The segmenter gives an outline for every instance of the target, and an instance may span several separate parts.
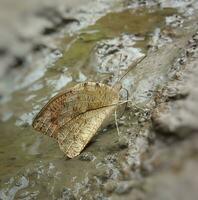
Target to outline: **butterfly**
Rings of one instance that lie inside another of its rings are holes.
[[[84,82],[86,83],[81,83],[53,97],[41,110],[37,115],[34,120],[32,125],[34,129],[43,133],[44,134],[57,139],[61,150],[70,158],[72,158],[80,154],[80,153],[89,142],[96,133],[103,123],[109,119],[116,108],[119,102],[119,91],[105,84],[92,82]]]
[[[113,87],[106,84],[94,82],[90,82],[80,83],[69,89],[65,91],[61,92],[52,98],[41,110],[36,116],[32,124],[33,128],[38,131],[53,138],[57,139],[60,148],[69,158],[73,158],[81,153],[81,152],[90,141],[100,128],[105,126],[112,118],[112,114],[116,112],[120,103],[120,95],[121,85],[119,80]]]

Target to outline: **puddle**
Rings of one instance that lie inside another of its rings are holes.
[[[122,11],[109,13],[97,20],[96,23],[80,30],[71,36],[67,34],[61,41],[61,53],[55,53],[48,55],[54,59],[46,57],[46,63],[39,63],[36,68],[27,73],[17,90],[11,94],[11,98],[8,102],[2,103],[3,111],[4,115],[1,115],[1,120],[0,161],[1,159],[0,172],[0,179],[1,187],[0,198],[8,198],[13,199],[16,195],[18,198],[35,197],[41,199],[47,195],[53,199],[59,199],[64,187],[70,188],[77,193],[83,185],[86,185],[86,178],[94,174],[98,166],[104,162],[104,158],[110,154],[118,154],[118,149],[115,148],[115,143],[118,139],[115,129],[107,129],[106,133],[102,133],[86,148],[85,152],[91,152],[95,159],[90,162],[83,161],[78,158],[67,160],[59,149],[58,144],[50,138],[41,135],[32,130],[30,125],[34,116],[50,97],[54,96],[57,92],[70,86],[78,82],[89,80],[98,81],[103,80],[116,72],[119,66],[121,70],[127,69],[135,60],[143,55],[147,52],[149,42],[157,27],[159,30],[166,25],[166,17],[174,14],[177,11],[171,8],[162,9],[150,8],[149,10],[143,8],[139,9],[126,9]],[[149,98],[146,92],[154,89],[161,81],[164,77],[164,70],[157,72],[153,70],[147,69],[134,69],[132,74],[123,81],[124,86],[134,93],[135,103],[142,103]],[[119,176],[118,170],[114,168],[112,173],[112,177]],[[16,185],[17,179],[22,184]],[[120,59],[120,54],[125,57]],[[171,18],[167,21],[171,24]],[[151,80],[156,79],[154,83]]]

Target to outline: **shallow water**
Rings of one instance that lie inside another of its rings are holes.
[[[46,197],[47,192],[49,198],[56,199],[60,197],[61,192],[64,187],[71,188],[77,195],[80,190],[86,184],[88,177],[93,175],[97,169],[104,165],[104,158],[109,155],[114,156],[123,152],[115,145],[118,140],[117,133],[115,127],[111,127],[94,139],[91,143],[85,150],[85,152],[91,152],[96,158],[90,162],[81,161],[79,157],[68,160],[60,150],[57,143],[53,140],[34,131],[30,125],[34,116],[45,103],[60,90],[67,88],[73,84],[87,80],[100,81],[109,77],[114,71],[108,71],[105,65],[101,72],[100,66],[96,61],[96,51],[102,42],[106,44],[110,41],[112,46],[116,45],[122,35],[133,35],[131,46],[124,46],[126,55],[128,50],[132,48],[134,55],[122,65],[126,68],[134,61],[133,58],[139,57],[147,52],[149,42],[157,29],[162,29],[165,25],[165,18],[176,13],[176,9],[169,8],[163,9],[154,7],[149,9],[143,8],[137,9],[125,9],[107,14],[101,18],[94,24],[77,32],[71,36],[66,34],[64,38],[59,39],[60,46],[60,50],[47,55],[45,59],[45,63],[37,63],[36,67],[29,71],[19,81],[7,102],[1,103],[1,123],[0,158],[1,162],[0,167],[1,198],[6,197],[9,199],[31,197],[35,196],[40,199]],[[151,69],[140,69],[136,68],[131,71],[130,75],[125,78],[123,84],[133,95],[134,103],[145,105],[152,96],[146,93],[152,92],[164,80],[167,69],[163,68],[157,72],[155,68]],[[119,170],[114,166],[112,174],[113,177],[119,176]],[[134,119],[127,112],[125,118],[129,118],[129,128]],[[114,63],[119,63],[118,58],[112,58]],[[103,62],[108,55],[107,54],[101,62]],[[139,126],[133,125],[135,130]]]

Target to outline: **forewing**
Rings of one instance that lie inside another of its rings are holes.
[[[88,111],[111,105],[120,98],[117,92],[116,92],[109,86],[104,84],[91,82],[86,82],[88,83],[78,84],[69,90],[62,92],[54,97],[45,105],[34,119],[33,124],[34,129],[52,137],[57,138],[58,130],[73,119],[79,115]]]

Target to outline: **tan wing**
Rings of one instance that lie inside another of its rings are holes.
[[[80,153],[89,142],[92,138],[97,132],[99,128],[103,125],[104,122],[110,118],[110,116],[114,111],[116,107],[117,106],[110,106],[108,107],[102,108],[85,112],[84,114],[81,114],[68,122],[65,126],[61,128],[59,133],[58,134],[58,142],[61,150],[70,158],[72,158],[80,154]]]
[[[66,91],[60,93],[51,99],[41,110],[34,119],[33,124],[33,128],[43,133],[53,137],[57,138],[58,132],[59,129],[71,120],[81,114],[91,110],[106,106],[111,105],[115,99],[118,101],[119,95],[117,91],[107,85],[99,83],[89,82],[79,84]]]

